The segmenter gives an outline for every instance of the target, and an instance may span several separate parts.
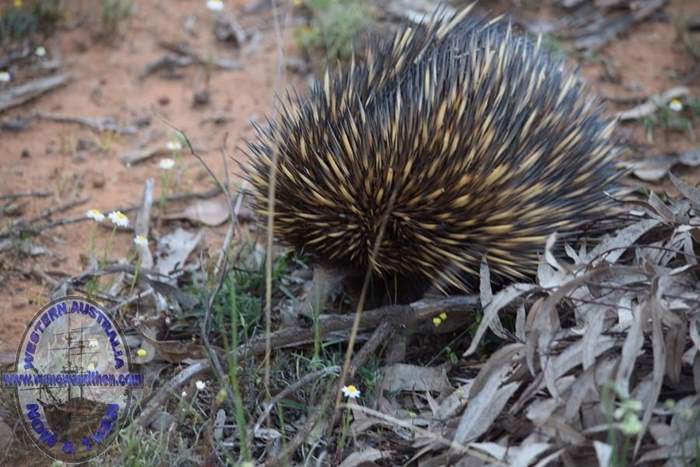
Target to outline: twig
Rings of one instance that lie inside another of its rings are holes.
[[[54,279],[44,271],[39,268],[34,266],[31,271],[32,275],[42,280],[47,284],[53,288],[59,285],[59,281]]]
[[[579,50],[597,51],[605,46],[618,35],[625,31],[637,23],[647,18],[658,9],[665,5],[666,0],[649,0],[643,4],[641,8],[621,18],[615,18],[607,22],[597,33],[588,35],[579,39],[574,42],[575,47]]]
[[[238,70],[242,69],[242,65],[237,61],[216,57],[211,60],[205,60],[188,46],[184,44],[175,44],[167,42],[161,42],[160,46],[174,53],[165,56],[147,65],[137,79],[143,80],[151,74],[164,69],[171,70],[176,67],[186,67],[192,65],[206,65],[210,63],[224,70]]]
[[[133,134],[137,133],[137,129],[132,126],[121,126],[111,117],[99,117],[93,118],[50,113],[40,112],[35,112],[34,115],[38,118],[50,121],[64,123],[71,123],[81,125],[100,132],[107,131],[122,134]]]
[[[223,42],[228,40],[229,38],[233,38],[235,44],[238,48],[243,45],[247,37],[247,34],[234,15],[228,12],[224,15],[218,15],[215,26],[215,34],[218,40]]]
[[[391,305],[363,312],[358,323],[358,330],[376,329],[384,320],[396,328],[402,327],[413,328],[418,332],[432,332],[436,330],[431,320],[438,313],[443,311],[455,314],[454,319],[463,316],[465,320],[469,319],[470,312],[479,309],[479,296],[463,295],[431,300],[423,300],[407,305]],[[285,347],[303,345],[314,341],[314,329],[309,327],[289,327],[269,334],[270,346],[274,349]],[[330,334],[352,329],[355,319],[353,315],[330,315],[322,318],[319,323],[319,332],[322,339]],[[236,349],[239,355],[261,355],[265,353],[265,336],[256,336],[247,343]]]
[[[21,105],[39,97],[44,94],[67,84],[71,79],[70,75],[61,74],[53,76],[45,77],[33,80],[16,87],[12,88],[0,94],[0,113],[14,107]]]
[[[57,206],[52,207],[45,209],[38,215],[32,218],[27,221],[29,223],[33,223],[43,219],[46,219],[54,214],[68,210],[85,203],[91,199],[88,197],[82,197],[62,203]]]
[[[204,125],[209,123],[213,123],[217,125],[221,125],[229,122],[234,120],[235,115],[231,113],[222,112],[216,113],[206,116],[200,121],[200,125]]]
[[[688,88],[683,86],[679,86],[670,89],[660,94],[651,97],[644,103],[631,109],[619,112],[617,116],[621,121],[639,119],[653,114],[659,108],[665,105],[672,99],[688,95],[690,92]]]
[[[135,420],[136,424],[142,427],[147,427],[150,423],[158,410],[166,403],[169,396],[177,391],[191,379],[211,369],[210,368],[209,360],[203,359],[196,361],[189,366],[182,370],[173,378],[167,383],[148,401],[146,406],[140,414]]]
[[[274,396],[270,401],[265,404],[265,408],[262,414],[258,418],[252,429],[253,433],[257,432],[267,418],[274,407],[282,400],[290,394],[294,393],[303,387],[329,374],[340,372],[340,366],[331,366],[320,370],[307,374],[296,382],[288,386],[283,390]]]
[[[144,188],[143,201],[138,213],[134,226],[134,232],[136,236],[141,236],[148,238],[152,204],[153,200],[153,189],[154,183],[153,178],[147,178]],[[139,253],[140,267],[151,268],[153,265],[153,257],[148,246],[148,244],[144,245],[137,244],[136,246]]]
[[[116,303],[115,305],[110,308],[108,312],[109,316],[114,316],[117,311],[123,309],[123,307],[136,301],[149,296],[153,294],[155,290],[150,286],[147,290],[140,291],[133,295]]]
[[[76,206],[86,203],[89,199],[89,197],[84,197],[66,202],[54,207],[48,208],[44,210],[38,215],[28,220],[21,219],[13,223],[4,230],[0,232],[0,239],[10,237],[14,235],[18,237],[21,233],[25,233],[28,231],[23,226],[32,224],[39,221],[50,217],[57,212],[62,212],[70,209]]]
[[[29,192],[12,193],[0,195],[0,199],[15,199],[25,197],[48,197],[53,195],[55,193],[48,191],[33,191]]]

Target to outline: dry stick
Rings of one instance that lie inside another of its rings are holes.
[[[135,419],[135,423],[143,427],[147,427],[159,409],[163,407],[171,393],[175,393],[185,384],[191,379],[211,369],[209,360],[205,359],[201,359],[194,362],[194,363],[182,370],[173,378],[161,388],[158,391],[147,403],[147,405],[137,418]]]
[[[0,95],[0,113],[17,106],[21,105],[57,88],[65,85],[72,80],[71,76],[64,74],[50,76],[39,78],[9,89]]]
[[[467,311],[474,311],[479,309],[479,296],[463,295],[434,300],[419,301],[408,305],[390,305],[371,310],[363,311],[357,328],[365,330],[374,329],[385,320],[396,328],[401,327],[414,328],[426,323],[419,331],[431,332],[437,330],[432,323],[432,318],[438,313],[444,311],[456,315],[449,320],[462,317],[465,321],[471,318]],[[298,327],[285,328],[270,334],[270,344],[276,348],[304,345],[314,341],[314,331],[312,327]],[[331,315],[322,318],[319,324],[319,331],[322,339],[332,333],[351,330],[355,322],[356,317],[352,315]],[[267,340],[265,336],[253,338],[247,343],[240,346],[237,350],[241,355],[245,354],[260,355],[264,354]]]
[[[289,459],[309,435],[321,418],[325,416],[327,411],[331,406],[332,397],[335,393],[339,394],[343,383],[339,378],[332,386],[330,391],[326,393],[320,407],[308,418],[306,422],[284,449],[276,458],[267,461],[265,465],[270,466],[286,465]],[[380,345],[386,341],[393,331],[391,326],[387,322],[383,322],[379,327],[377,327],[368,341],[352,360],[348,367],[355,369],[361,367],[376,350]]]
[[[149,177],[146,181],[144,188],[143,200],[142,205],[138,212],[134,227],[134,232],[135,236],[142,236],[148,238],[153,198],[153,193],[154,179]],[[145,246],[137,245],[139,266],[149,268],[153,267],[153,257],[147,243]]]
[[[26,192],[14,193],[4,194],[0,195],[0,199],[15,199],[25,197],[48,197],[53,195],[55,193],[48,191],[35,191],[37,192],[31,191],[33,192]]]
[[[90,197],[82,197],[72,200],[68,201],[57,206],[45,209],[38,215],[28,220],[27,223],[33,223],[38,221],[49,217],[58,212],[62,212],[83,204],[89,201]]]
[[[70,123],[80,125],[99,132],[105,131],[128,135],[137,133],[137,129],[133,126],[121,126],[111,117],[94,118],[50,113],[40,112],[38,111],[33,113],[34,117],[45,120],[61,123]]]
[[[294,383],[290,385],[273,397],[271,401],[267,403],[263,412],[258,418],[251,431],[253,433],[257,432],[267,418],[272,409],[283,399],[290,394],[295,392],[301,388],[329,374],[338,372],[341,368],[338,366],[332,366],[310,373],[309,373]]]
[[[75,199],[44,210],[38,215],[25,221],[21,220],[15,222],[9,226],[4,231],[0,231],[0,238],[12,236],[14,228],[20,227],[18,234],[23,231],[22,226],[25,225],[29,225],[39,221],[50,217],[57,212],[62,212],[85,203],[91,198],[87,197],[83,197],[81,198]]]

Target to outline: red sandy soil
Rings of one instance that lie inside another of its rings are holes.
[[[257,32],[259,39],[240,48],[216,42],[211,31],[212,17],[203,0],[151,0],[138,3],[136,14],[123,24],[121,37],[111,45],[95,40],[96,23],[60,33],[45,45],[50,56],[63,58],[65,70],[74,76],[72,83],[29,104],[6,113],[3,117],[23,116],[34,110],[86,117],[115,116],[122,124],[132,124],[137,118],[152,117],[151,125],[137,134],[112,138],[106,151],[91,150],[75,153],[79,141],[97,142],[102,135],[78,125],[40,121],[21,133],[0,132],[0,194],[46,189],[55,193],[51,198],[25,198],[22,216],[27,218],[78,195],[88,197],[89,201],[57,216],[61,218],[81,215],[90,207],[105,211],[140,203],[146,178],[155,177],[157,200],[161,174],[158,157],[127,168],[118,157],[144,143],[164,145],[174,134],[164,120],[185,132],[214,171],[223,179],[224,167],[219,149],[228,134],[228,148],[231,158],[240,159],[242,153],[235,148],[253,133],[249,120],[273,112],[274,92],[303,80],[281,68],[270,9],[245,16],[241,11],[246,1],[226,1],[227,8],[237,13],[245,30]],[[613,61],[621,77],[620,85],[604,81],[600,63],[583,63],[582,70],[594,89],[604,95],[651,95],[678,85],[678,78],[688,75],[694,63],[676,37],[671,21],[648,20],[638,25],[598,54]],[[27,322],[46,300],[48,287],[30,272],[34,266],[60,279],[57,273],[78,274],[83,268],[79,257],[86,252],[92,224],[83,222],[47,231],[34,241],[47,247],[51,254],[15,261],[0,258],[0,293],[0,352],[14,352]],[[185,41],[204,57],[211,53],[242,62],[241,71],[212,70],[209,79],[210,105],[193,108],[193,93],[206,88],[207,72],[202,65],[176,69],[181,79],[164,79],[155,74],[140,82],[137,78],[146,65],[165,55],[158,42],[164,40]],[[179,161],[177,191],[205,191],[214,185],[196,160],[184,152]],[[699,146],[683,134],[666,138],[659,132],[654,146],[643,149],[645,154],[655,155]],[[664,9],[670,17],[700,15],[700,1],[679,0]],[[113,258],[127,255],[132,235],[119,232],[112,250]],[[626,124],[620,129],[638,143],[645,143],[641,124]],[[296,56],[290,33],[282,19],[284,56]],[[186,33],[181,25],[188,14],[197,16],[196,37]],[[234,119],[222,125],[201,122],[216,113],[227,113]],[[206,228],[205,233],[210,244],[220,244],[224,230]],[[693,181],[700,180],[699,171],[679,170]],[[110,233],[102,228],[98,234],[98,249]],[[527,17],[546,17],[547,11],[530,11]],[[700,97],[700,84],[691,85],[692,94]],[[164,225],[157,233],[168,233],[173,226]],[[228,162],[230,172],[236,170],[235,163]]]

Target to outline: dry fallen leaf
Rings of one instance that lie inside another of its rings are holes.
[[[168,276],[174,271],[183,267],[188,257],[202,239],[202,231],[195,234],[179,228],[174,232],[169,234],[161,238],[158,243],[156,253],[156,268],[159,273]]]
[[[178,213],[170,213],[163,217],[166,219],[185,219],[197,223],[213,227],[221,225],[227,221],[229,217],[230,210],[227,204],[224,200],[216,199],[207,199],[203,200],[197,200],[189,205],[182,211]]]
[[[382,388],[386,391],[434,391],[440,393],[453,390],[446,375],[445,367],[424,367],[415,365],[401,364],[394,364],[383,369],[383,379]]]

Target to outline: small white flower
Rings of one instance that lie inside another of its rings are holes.
[[[7,82],[11,81],[11,76],[9,72],[7,71],[0,71],[0,83]]]
[[[113,224],[120,227],[128,227],[129,223],[128,217],[120,211],[114,211],[109,213],[108,217]]]
[[[361,393],[354,385],[343,386],[342,391],[344,396],[350,399],[356,399],[360,397]]]
[[[104,221],[105,217],[103,213],[97,209],[91,209],[87,211],[86,212],[86,217],[95,220],[96,222],[100,222]]]
[[[182,149],[182,145],[179,140],[174,139],[169,141],[166,144],[166,148],[171,151],[178,151]]]
[[[175,162],[173,159],[167,158],[163,158],[165,159],[161,159],[159,163],[159,167],[163,170],[170,170],[175,166]]]
[[[89,339],[88,344],[90,348],[96,348],[98,345],[98,341],[95,339]]]
[[[148,246],[148,242],[147,238],[143,235],[139,235],[135,236],[133,241],[135,245],[142,247],[146,247]]]
[[[91,371],[95,371],[96,367],[95,367],[94,363],[89,363],[87,367],[88,370]]]
[[[187,395],[186,391],[182,391],[181,395],[183,398],[187,396]]]
[[[38,46],[35,50],[35,55],[39,57],[44,57],[46,54],[46,49],[42,46]]]
[[[224,9],[224,5],[222,1],[220,0],[207,0],[206,5],[209,10],[214,11],[216,12],[221,11]]]
[[[682,102],[678,99],[672,99],[669,104],[669,109],[675,112],[679,112],[683,110],[683,106]]]
[[[195,384],[197,390],[201,391],[205,389],[206,385],[205,381],[197,380]]]

